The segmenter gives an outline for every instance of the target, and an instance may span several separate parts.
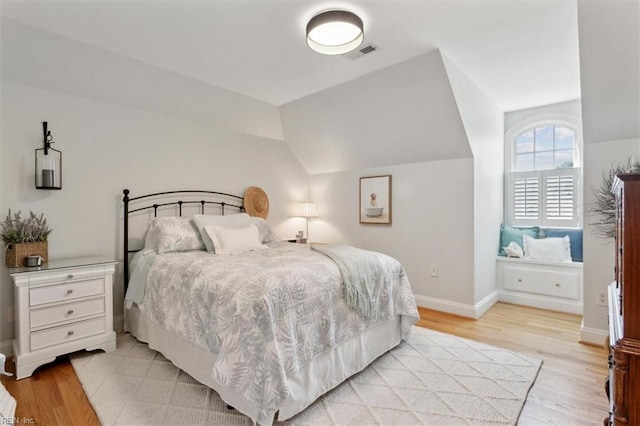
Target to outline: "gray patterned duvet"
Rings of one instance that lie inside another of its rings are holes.
[[[276,243],[269,249],[230,255],[215,255],[202,251],[182,253],[167,253],[156,256],[147,276],[143,302],[139,306],[141,311],[164,328],[217,355],[212,374],[215,380],[233,389],[257,410],[259,423],[270,423],[281,402],[288,394],[287,375],[298,370],[316,356],[355,336],[379,322],[400,315],[403,336],[407,333],[418,318],[415,300],[402,265],[392,257],[368,251],[382,266],[385,278],[380,294],[380,314],[372,318],[365,317],[344,302],[341,274],[337,266],[328,257],[310,250],[305,244]]]

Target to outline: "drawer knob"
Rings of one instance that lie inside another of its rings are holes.
[[[73,311],[75,310],[72,309],[68,310],[67,314],[70,315],[71,315],[75,312]]]
[[[68,274],[67,277],[68,279],[72,279],[74,277],[73,274]]]
[[[70,336],[71,336],[75,333],[73,332],[75,331],[72,330],[68,331],[67,335]]]
[[[66,294],[71,294],[73,293],[73,289],[68,289],[66,292]]]
[[[560,283],[556,283],[555,285],[556,287],[560,287],[561,286]]]
[[[518,282],[522,282],[523,280],[520,278],[517,279]]]

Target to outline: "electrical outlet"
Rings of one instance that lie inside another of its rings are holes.
[[[607,290],[599,290],[597,294],[596,301],[596,305],[601,306],[608,306]]]
[[[432,264],[431,267],[431,276],[434,277],[438,277],[439,273],[438,265],[436,264]]]

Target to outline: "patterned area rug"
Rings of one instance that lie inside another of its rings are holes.
[[[515,425],[530,389],[536,378],[542,362],[528,356],[415,326],[408,341],[382,356],[364,370],[326,394],[300,414],[280,425]],[[234,410],[228,410],[216,392],[199,383],[143,343],[136,341],[130,334],[118,335],[117,351],[107,354],[101,352],[73,354],[71,362],[100,420],[103,425],[252,425],[248,418]]]

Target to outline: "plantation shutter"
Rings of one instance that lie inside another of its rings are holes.
[[[578,189],[579,168],[566,168],[541,171],[519,172],[513,172],[507,175],[508,205],[507,216],[510,224],[514,226],[575,227],[579,227],[578,206],[580,195]]]
[[[513,226],[532,226],[539,225],[542,219],[542,202],[543,200],[541,195],[542,181],[540,172],[533,171],[527,172],[513,172],[506,175],[507,183],[507,209],[506,214],[508,223]]]
[[[540,202],[540,196],[539,192],[540,188],[539,176],[531,176],[529,177],[516,177],[514,180],[514,201],[513,206],[516,220],[536,220],[539,218]]]
[[[543,172],[545,187],[545,216],[543,222],[544,226],[550,226],[573,227],[578,226],[577,211],[577,185],[578,169],[560,169],[558,170],[551,170]]]

